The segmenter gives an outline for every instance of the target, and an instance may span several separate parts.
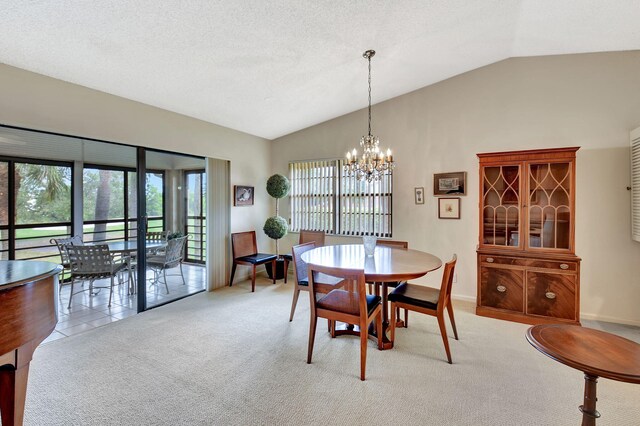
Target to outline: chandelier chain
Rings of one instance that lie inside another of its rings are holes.
[[[371,56],[368,56],[368,135],[371,136]]]

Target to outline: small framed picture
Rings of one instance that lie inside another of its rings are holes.
[[[249,206],[254,204],[254,187],[250,186],[244,186],[234,185],[234,206]]]
[[[460,198],[447,198],[443,197],[438,199],[438,219],[460,219]]]
[[[424,204],[424,188],[422,187],[415,187],[414,190],[415,204]]]
[[[442,173],[434,174],[434,196],[453,195],[466,195],[466,172],[452,172],[450,173]]]

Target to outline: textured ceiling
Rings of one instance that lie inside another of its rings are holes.
[[[640,0],[252,0],[100,0],[88,1],[0,0],[0,62],[155,106],[270,139],[322,122],[366,106],[366,60],[360,56],[366,49],[376,49],[377,55],[372,59],[374,104],[507,57],[640,49]]]

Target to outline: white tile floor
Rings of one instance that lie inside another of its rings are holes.
[[[88,291],[84,291],[73,296],[71,308],[67,308],[69,300],[70,286],[66,284],[62,286],[58,303],[58,323],[55,330],[42,344],[76,334],[137,314],[137,295],[129,295],[125,274],[125,283],[115,286],[111,307],[107,306],[109,298],[109,288],[102,288],[97,295],[90,295]],[[148,284],[146,294],[149,307],[191,294],[195,293],[205,288],[205,270],[204,265],[184,264],[183,268],[186,285],[183,285],[178,268],[170,269],[167,278],[169,291],[167,295],[162,279],[159,285]],[[109,280],[96,281],[95,286],[109,286]],[[87,282],[84,287],[80,287],[78,283],[74,287],[74,292],[89,286]],[[152,278],[153,274],[148,271],[148,278]]]

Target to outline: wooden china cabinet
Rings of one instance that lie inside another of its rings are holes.
[[[580,258],[575,255],[574,244],[575,214],[575,164],[577,147],[565,148],[478,154],[480,163],[479,244],[477,252],[478,278],[477,315],[532,324],[558,322],[579,324]]]

